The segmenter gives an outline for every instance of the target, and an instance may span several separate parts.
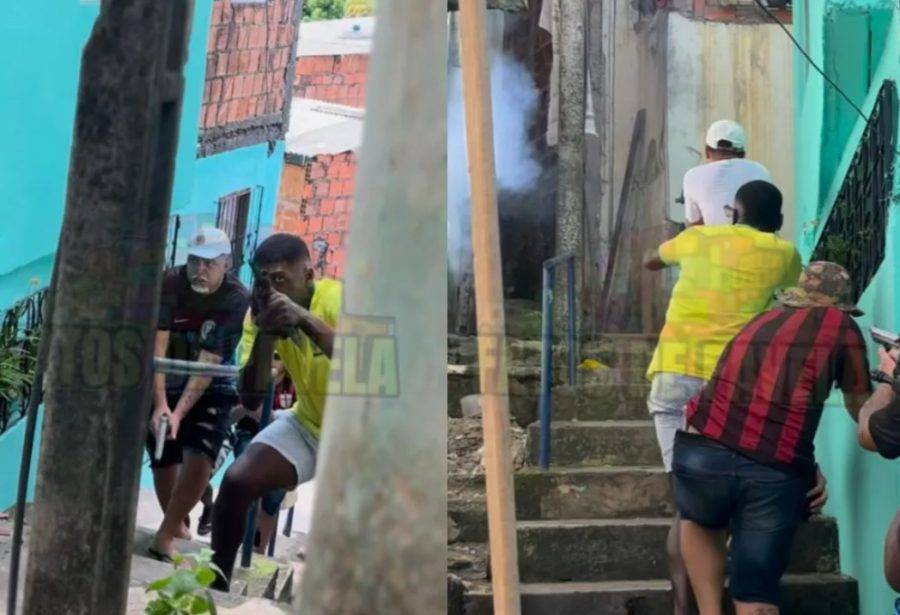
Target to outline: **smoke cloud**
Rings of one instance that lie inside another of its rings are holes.
[[[497,189],[513,193],[525,192],[533,186],[541,171],[541,166],[535,158],[535,151],[527,136],[538,101],[538,93],[531,77],[521,65],[502,54],[494,53],[491,59],[491,80],[495,161],[497,181]],[[471,224],[469,199],[470,193],[462,89],[461,68],[450,66],[448,77],[448,156],[447,160],[448,232],[449,266],[452,274],[457,274],[471,257]]]

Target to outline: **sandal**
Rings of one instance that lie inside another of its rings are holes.
[[[169,555],[158,550],[151,545],[147,550],[148,554],[154,559],[161,562],[170,564],[173,563],[173,558]]]

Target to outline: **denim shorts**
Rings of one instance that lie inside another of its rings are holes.
[[[705,437],[681,431],[676,435],[673,458],[673,481],[675,502],[681,518],[711,529],[729,530],[731,535],[729,572],[731,596],[735,601],[778,605],[780,580],[788,565],[792,542],[798,525],[809,516],[806,492],[812,487],[812,480],[784,470],[754,461]]]

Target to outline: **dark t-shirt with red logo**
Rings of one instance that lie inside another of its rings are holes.
[[[213,293],[206,295],[194,291],[190,286],[185,267],[181,266],[168,271],[163,279],[158,325],[158,330],[167,330],[171,333],[166,357],[179,360],[196,361],[202,349],[223,357],[222,364],[234,364],[234,352],[242,333],[243,320],[249,306],[250,293],[237,277],[230,273],[226,275],[220,287]],[[206,393],[236,395],[236,378],[213,378]],[[180,393],[187,384],[188,377],[169,374],[166,378],[167,393]]]

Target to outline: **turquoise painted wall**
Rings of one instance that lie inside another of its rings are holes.
[[[0,69],[0,117],[0,184],[6,189],[0,206],[3,216],[0,235],[0,311],[49,281],[64,209],[82,49],[89,36],[99,10],[99,3],[86,0],[11,0],[0,23],[0,47],[4,60]],[[200,114],[206,65],[206,50],[213,0],[196,0],[185,77],[185,88],[171,210],[185,217],[187,231],[193,222],[214,222],[219,198],[237,190],[252,189],[252,215],[261,203],[260,229],[263,236],[271,230],[284,155],[283,141],[275,143],[270,154],[268,144],[251,146],[200,159],[196,158]],[[24,424],[20,423],[0,437],[0,468],[18,468]],[[16,473],[3,471],[0,475],[0,510],[14,503]],[[146,467],[142,477],[142,487],[152,486]]]
[[[900,466],[860,449],[856,439],[856,427],[844,409],[839,394],[829,401],[816,442],[819,461],[829,481],[830,500],[825,512],[839,520],[842,571],[859,579],[862,615],[883,615],[891,611],[895,595],[885,582],[882,567],[882,549],[886,527],[900,505]],[[900,80],[900,19],[889,2],[807,0],[794,3],[794,29],[805,48],[867,114],[884,79]],[[858,116],[797,53],[795,57],[796,143],[796,195],[799,218],[795,240],[806,260],[810,256],[862,135],[864,123]],[[896,248],[896,238],[900,236],[900,213],[895,205],[890,208],[885,260],[860,302],[867,315],[857,320],[864,329],[874,325],[900,331],[900,312],[897,302],[900,285],[900,254]],[[900,163],[894,177],[900,188]]]
[[[3,222],[0,231],[0,309],[29,293],[33,278],[42,286],[48,284],[62,220],[78,88],[81,54],[99,10],[99,5],[81,0],[13,0],[0,23],[0,45],[4,59],[0,73],[0,115],[5,119],[0,124],[0,185],[5,187],[2,205]],[[172,209],[176,211],[189,206],[193,190],[198,123],[205,70],[205,50],[213,0],[196,0],[188,63],[185,70],[186,86],[177,157]],[[54,19],[48,22],[46,15],[53,15]]]

